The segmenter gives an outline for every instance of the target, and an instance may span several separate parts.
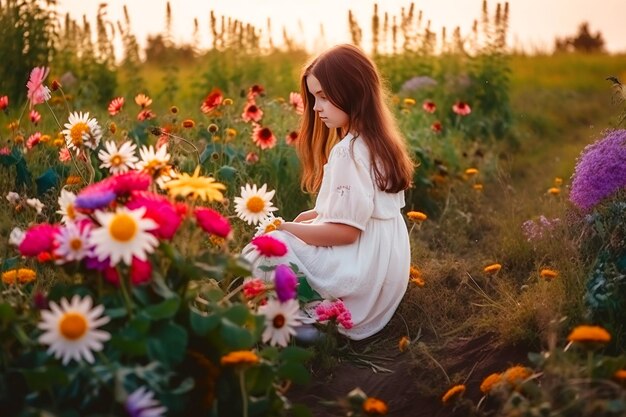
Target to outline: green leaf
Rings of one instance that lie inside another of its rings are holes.
[[[13,308],[10,304],[6,303],[0,303],[0,320],[4,323],[2,324],[12,321],[15,317],[15,312]]]
[[[40,391],[49,389],[54,387],[57,388],[62,385],[68,385],[69,380],[63,368],[55,365],[51,365],[46,367],[30,370],[23,370],[21,371],[29,387],[34,391]]]
[[[279,377],[291,380],[296,383],[301,384],[306,384],[310,379],[310,375],[307,369],[303,365],[296,363],[292,362],[288,362],[280,366],[277,373]]]
[[[217,314],[203,315],[195,311],[190,310],[190,321],[192,330],[199,336],[204,336],[216,328],[217,328],[220,323],[221,318]]]
[[[180,299],[178,296],[174,296],[174,297],[167,299],[162,302],[158,304],[149,306],[144,309],[144,313],[145,313],[153,320],[159,320],[173,317],[176,313],[180,305]]]
[[[247,306],[243,304],[235,304],[229,308],[224,312],[223,316],[231,321],[236,324],[242,326],[247,322],[251,315],[251,314]]]
[[[237,173],[237,169],[233,167],[228,165],[224,165],[217,171],[217,175],[218,179],[226,181],[232,181]]]
[[[38,177],[35,181],[37,188],[37,192],[38,196],[45,194],[49,190],[59,186],[60,181],[60,177],[53,168],[48,168],[42,175]]]
[[[27,185],[31,183],[32,177],[30,172],[23,157],[16,163],[16,175],[15,184],[16,191]]]
[[[188,336],[186,330],[182,327],[171,322],[167,322],[154,327],[147,341],[148,356],[153,360],[160,361],[167,365],[172,365],[180,362],[184,357],[185,351],[187,347]]]
[[[279,358],[284,361],[292,361],[303,362],[309,360],[313,356],[313,352],[307,349],[295,346],[289,346],[280,351]]]
[[[297,296],[299,300],[305,303],[309,302],[323,299],[319,293],[312,289],[305,277],[301,276],[298,279]]]
[[[226,318],[222,318],[221,321],[220,335],[222,339],[230,349],[250,349],[254,343],[254,339],[250,332]]]
[[[313,417],[312,413],[306,405],[302,404],[292,404],[290,411],[291,411],[291,415],[294,417]]]

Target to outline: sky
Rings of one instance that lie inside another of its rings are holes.
[[[327,46],[350,41],[347,22],[348,10],[352,10],[364,32],[364,47],[370,40],[369,28],[374,4],[378,2],[380,16],[385,12],[398,16],[402,8],[408,8],[412,2],[406,0],[171,0],[174,39],[177,43],[192,42],[194,17],[198,19],[200,30],[200,47],[207,47],[210,39],[209,18],[212,9],[218,16],[231,17],[265,30],[267,26],[267,19],[271,17],[274,42],[281,40],[283,27],[302,44],[310,50],[321,47],[317,41],[323,23]],[[510,12],[510,26],[508,44],[531,53],[537,51],[551,52],[555,37],[563,37],[575,34],[581,22],[588,21],[592,34],[600,30],[606,43],[607,50],[613,53],[626,52],[626,0],[509,0]],[[416,0],[415,9],[423,11],[424,21],[430,20],[432,29],[439,34],[444,25],[449,32],[458,25],[464,35],[469,33],[474,19],[480,19],[482,0]],[[141,45],[145,44],[145,37],[163,32],[165,27],[165,13],[167,0],[108,0],[107,18],[114,22],[123,19],[123,5],[127,6],[133,30]],[[84,14],[90,22],[95,22],[98,5],[106,1],[92,0],[57,0],[57,10],[61,13],[69,12],[73,18],[80,21]],[[492,16],[497,2],[491,1],[487,3]]]

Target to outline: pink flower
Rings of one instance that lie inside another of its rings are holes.
[[[292,131],[286,135],[285,140],[287,145],[291,145],[295,143],[298,138],[299,135],[297,131]]]
[[[0,110],[2,111],[6,111],[8,107],[9,103],[8,95],[7,97],[6,95],[0,97]]]
[[[23,239],[18,248],[19,251],[23,256],[34,257],[38,256],[42,253],[52,253],[54,249],[54,237],[58,232],[58,226],[45,223],[43,223],[31,227],[26,231]]]
[[[124,97],[117,97],[111,101],[108,107],[108,111],[111,116],[118,114],[121,110],[123,106],[125,101]]]
[[[278,299],[283,302],[296,298],[297,294],[298,279],[296,275],[290,267],[284,264],[280,264],[276,266],[274,273],[274,281],[276,294]]]
[[[36,125],[41,119],[41,114],[35,110],[31,110],[29,114],[29,117],[32,123]]]
[[[241,116],[245,122],[252,122],[250,121],[258,122],[262,119],[263,115],[263,111],[253,102],[248,102]]]
[[[143,261],[135,257],[133,257],[129,271],[131,283],[135,286],[150,282],[152,275],[152,264],[147,260]],[[115,267],[107,267],[103,272],[104,278],[112,284],[119,286],[119,274]]]
[[[250,299],[254,298],[265,293],[267,289],[265,283],[262,279],[258,278],[253,278],[244,282],[243,287],[243,293],[245,298]]]
[[[30,103],[30,108],[32,109],[34,105],[43,103],[51,97],[51,93],[48,87],[43,85],[43,81],[47,76],[49,72],[49,68],[43,67],[36,67],[31,72],[27,85],[28,92],[27,93],[27,97]]]
[[[345,306],[342,300],[337,300],[333,301],[325,300],[316,307],[315,311],[318,317],[318,321],[323,322],[335,319],[338,325],[340,325],[346,329],[349,329],[353,327],[350,311]]]
[[[30,136],[27,140],[26,143],[26,147],[30,150],[40,142],[42,136],[40,132],[36,132]]]
[[[468,115],[472,112],[471,111],[470,105],[462,101],[457,101],[453,106],[452,108],[454,112],[455,113],[459,115],[464,116]]]
[[[195,209],[194,213],[199,226],[206,232],[226,239],[230,234],[232,229],[228,219],[224,217],[216,211],[208,208],[204,208],[200,207]]]
[[[117,196],[127,195],[135,191],[144,191],[148,189],[152,182],[152,177],[147,174],[134,171],[130,171],[125,173],[120,174],[109,177],[101,181],[110,186]]]
[[[273,148],[276,144],[277,140],[271,129],[267,127],[256,126],[253,131],[252,139],[255,144],[264,150]]]
[[[289,96],[289,102],[290,104],[297,114],[303,114],[304,110],[304,106],[303,99],[300,93],[296,92],[291,92]]]
[[[440,121],[434,121],[431,126],[431,130],[435,133],[441,133],[442,129],[442,125]]]
[[[64,163],[69,161],[71,160],[71,156],[70,151],[67,147],[64,147],[59,150],[59,161]]]
[[[137,120],[139,121],[143,121],[152,119],[156,117],[156,114],[149,109],[145,109],[141,111],[140,112],[137,116]]]
[[[5,155],[7,156],[11,154],[11,150],[6,146],[0,149],[0,155]]]
[[[250,87],[248,92],[247,97],[249,101],[253,101],[254,100],[256,96],[263,95],[263,94],[265,90],[263,86],[256,84]]]
[[[251,165],[252,165],[258,162],[259,160],[259,155],[255,152],[249,152],[246,156],[245,160],[247,161],[245,162]]]
[[[145,207],[146,211],[143,217],[154,221],[158,227],[150,232],[159,238],[166,239],[172,239],[176,232],[182,220],[175,208],[168,199],[160,195],[144,191],[133,191],[130,200],[125,206],[130,209],[136,209],[140,207]]]
[[[423,110],[429,113],[434,113],[436,110],[436,104],[431,100],[425,100],[422,106]]]
[[[264,234],[253,239],[251,242],[259,251],[263,256],[270,257],[279,257],[285,255],[287,252],[287,246],[281,241],[266,234]]]
[[[209,113],[216,109],[222,103],[223,99],[223,94],[220,89],[214,88],[207,96],[204,100],[201,106],[201,111],[205,114]]]

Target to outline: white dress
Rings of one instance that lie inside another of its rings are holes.
[[[243,250],[244,257],[252,263],[254,276],[264,277],[264,273],[258,267],[262,265],[270,265],[295,263],[307,279],[311,287],[326,299],[342,299],[352,316],[353,325],[351,329],[338,328],[341,333],[354,340],[361,340],[378,332],[389,322],[407,289],[410,264],[410,249],[407,227],[401,212],[404,203],[404,192],[386,193],[376,187],[367,147],[362,139],[349,134],[332,148],[328,162],[324,167],[323,179],[314,210],[319,214],[311,223],[342,223],[361,229],[360,237],[353,244],[327,247],[309,245],[291,233],[284,231],[270,232],[272,237],[279,239],[287,245],[288,251],[282,258],[263,258],[250,244]]]

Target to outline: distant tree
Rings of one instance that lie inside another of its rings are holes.
[[[578,32],[575,36],[555,39],[555,52],[571,52],[594,53],[600,53],[605,52],[605,42],[602,35],[599,31],[594,34],[591,34],[588,22],[584,22],[579,25]]]

